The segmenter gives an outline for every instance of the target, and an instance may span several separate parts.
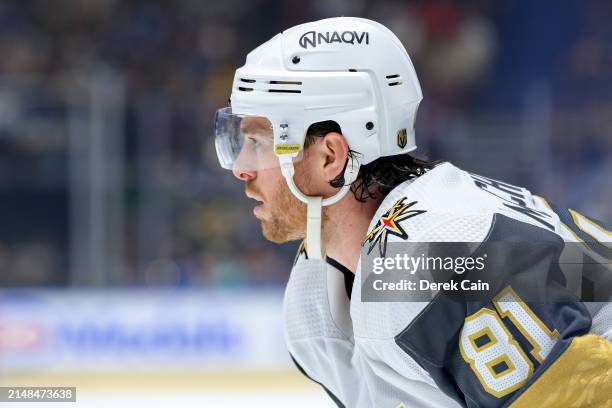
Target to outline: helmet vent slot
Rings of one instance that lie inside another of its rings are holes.
[[[301,90],[282,89],[269,89],[268,92],[275,93],[301,93]]]
[[[253,79],[249,79],[241,78],[240,79],[241,82],[250,83],[254,83],[257,81]]]
[[[240,91],[249,92],[254,90],[253,88],[243,87],[238,87],[239,92]]]
[[[268,82],[271,84],[275,84],[288,85],[302,85],[302,82],[300,81],[286,81],[276,80],[272,80]]]
[[[397,86],[402,84],[401,76],[398,74],[393,74],[389,75],[386,75],[386,79],[390,82],[388,82],[388,86]]]
[[[278,85],[278,87],[272,87],[266,91],[273,93],[301,93],[301,90],[298,88],[302,85],[302,81],[286,80],[270,80],[266,82],[272,85]],[[293,86],[287,86],[291,84]],[[295,86],[298,86],[297,90]]]

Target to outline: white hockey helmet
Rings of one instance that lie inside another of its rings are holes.
[[[320,216],[320,205],[332,205],[346,194],[357,175],[359,166],[373,161],[380,157],[408,153],[416,148],[414,127],[417,109],[422,97],[420,85],[410,58],[398,38],[386,27],[376,22],[361,18],[337,17],[299,25],[277,35],[248,54],[246,64],[236,71],[231,92],[231,107],[220,109],[215,116],[215,140],[218,157],[222,166],[229,169],[257,170],[280,165],[292,193],[309,205],[308,218]],[[350,149],[359,153],[358,160],[348,162],[344,176],[346,185],[335,195],[324,200],[319,197],[306,197],[293,183],[293,162],[300,159],[308,126],[321,121],[334,121],[338,123]],[[315,239],[310,239],[316,224],[308,225],[309,254],[317,252]]]

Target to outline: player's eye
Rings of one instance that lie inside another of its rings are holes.
[[[247,137],[247,139],[252,148],[257,149],[261,146],[261,144],[256,138],[252,137]]]

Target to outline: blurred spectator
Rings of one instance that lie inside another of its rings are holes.
[[[286,281],[295,244],[279,249],[261,239],[258,222],[251,217],[241,186],[217,166],[209,124],[214,110],[226,104],[235,67],[242,64],[247,52],[279,31],[304,21],[338,15],[358,15],[375,19],[389,26],[406,46],[416,66],[425,95],[417,126],[420,154],[456,162],[474,171],[479,163],[487,174],[503,174],[512,182],[529,186],[544,184],[551,199],[608,220],[612,215],[612,198],[607,187],[612,184],[612,51],[612,30],[607,20],[611,6],[603,1],[581,2],[579,6],[551,4],[558,18],[576,20],[576,38],[555,45],[557,60],[542,82],[550,91],[550,120],[535,132],[542,148],[529,157],[544,158],[546,148],[552,151],[546,174],[525,170],[536,163],[498,165],[499,159],[473,161],[464,157],[525,154],[513,139],[501,152],[496,144],[485,150],[479,140],[503,140],[502,132],[483,130],[490,121],[510,134],[525,133],[519,107],[495,103],[497,95],[506,95],[509,88],[528,96],[534,78],[506,63],[516,60],[515,50],[523,39],[522,24],[536,32],[555,21],[537,23],[517,11],[532,4],[525,1],[497,8],[486,2],[461,2],[453,0],[403,1],[320,1],[270,0],[240,1],[82,0],[30,1],[6,0],[0,3],[0,136],[0,194],[11,203],[0,208],[5,227],[0,232],[0,285],[69,284],[70,234],[68,161],[70,144],[67,134],[73,124],[74,94],[87,102],[90,73],[107,68],[125,80],[126,100],[122,108],[124,143],[125,188],[122,276],[105,284],[156,285],[276,285]],[[522,57],[527,61],[553,40],[545,38]],[[47,241],[41,236],[58,237]]]

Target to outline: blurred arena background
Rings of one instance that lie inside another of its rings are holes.
[[[1,0],[0,5],[0,385],[78,386],[78,406],[177,406],[233,407],[330,406],[323,392],[295,371],[284,348],[280,318],[282,297],[296,245],[275,246],[264,241],[239,182],[217,166],[210,124],[214,110],[227,104],[234,69],[243,63],[247,52],[276,33],[301,22],[338,15],[356,15],[378,20],[391,28],[409,50],[425,94],[417,122],[418,155],[450,161],[468,170],[522,185],[560,205],[566,205],[603,220],[612,220],[612,29],[609,23],[612,5],[604,1],[539,2],[339,0],[221,0],[137,1],[133,0]]]

